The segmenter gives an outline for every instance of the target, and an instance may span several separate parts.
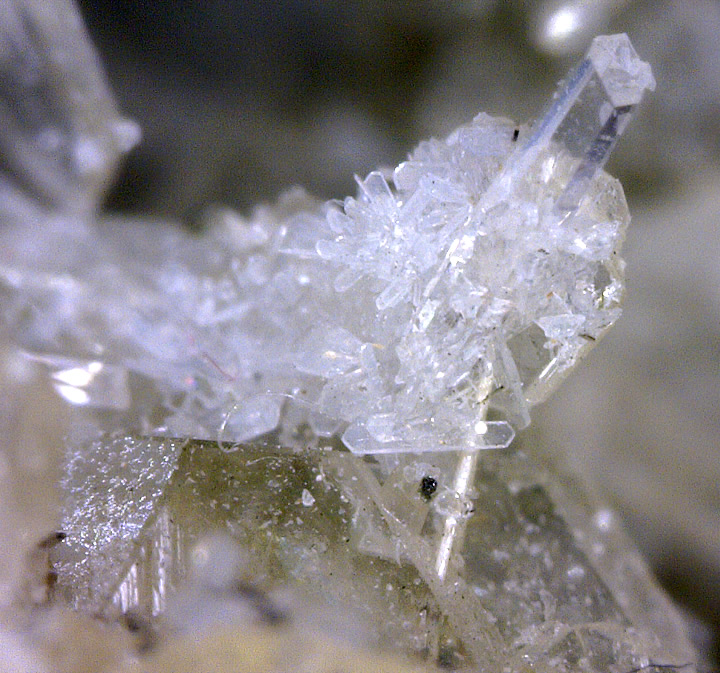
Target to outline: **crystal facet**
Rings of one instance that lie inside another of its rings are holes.
[[[424,142],[393,173],[373,172],[359,182],[358,196],[317,207],[295,192],[275,214],[265,208],[250,222],[218,212],[201,240],[156,225],[146,239],[136,235],[138,224],[113,223],[112,228],[70,240],[50,227],[42,244],[60,251],[61,266],[39,269],[32,257],[13,256],[2,264],[5,319],[20,342],[46,360],[69,355],[83,371],[102,360],[107,376],[120,366],[152,383],[164,395],[163,409],[136,420],[135,430],[232,442],[245,441],[281,427],[289,440],[300,425],[342,435],[345,445],[357,454],[473,450],[505,447],[529,420],[529,411],[617,317],[622,268],[617,256],[628,217],[621,186],[599,170],[645,88],[653,86],[649,66],[638,59],[625,35],[596,38],[586,58],[553,98],[552,105],[534,127],[517,130],[511,122],[481,115],[443,140]],[[88,406],[108,405],[91,390],[69,386],[65,392]]]
[[[425,462],[408,461],[386,476],[348,452],[326,451],[290,452],[277,445],[246,445],[231,455],[212,443],[189,442],[182,448],[177,468],[165,486],[162,497],[135,532],[135,563],[117,564],[118,541],[96,536],[85,562],[61,565],[60,584],[84,609],[164,614],[175,629],[193,634],[213,632],[226,625],[252,629],[280,591],[291,624],[332,637],[439,663],[459,671],[517,671],[530,660],[534,670],[598,673],[636,669],[646,657],[664,661],[668,651],[679,657],[684,645],[674,632],[664,599],[651,583],[612,517],[604,510],[581,512],[588,500],[576,483],[571,498],[561,497],[541,465],[521,453],[488,453],[470,482],[473,499],[458,499],[452,464],[441,453]],[[452,513],[465,522],[463,550],[454,549],[444,579],[437,574],[437,548]],[[270,603],[247,602],[235,587],[250,580]],[[113,456],[105,472],[110,483],[119,466]],[[107,495],[111,519],[124,510]],[[420,489],[427,476],[436,484],[427,496]],[[172,447],[156,442],[152,447],[162,456]],[[92,579],[87,568],[101,569],[106,564],[105,573]],[[127,475],[123,484],[129,487],[138,476]],[[154,478],[149,474],[145,488],[154,488]],[[112,585],[101,583],[101,577],[113,578]],[[132,525],[141,522],[129,511]],[[102,592],[113,587],[115,596]]]
[[[529,407],[540,400],[617,317],[623,283],[617,252],[629,217],[620,185],[599,170],[652,76],[624,36],[600,38],[533,128],[481,115],[443,140],[423,143],[393,171],[376,171],[359,180],[357,196],[321,205],[297,190],[247,220],[227,210],[210,210],[204,232],[196,236],[162,223],[126,220],[92,222],[89,215],[115,156],[134,140],[135,130],[117,117],[77,23],[62,24],[67,2],[25,1],[3,5],[4,29],[18,39],[0,58],[0,112],[17,123],[0,141],[17,142],[23,151],[7,155],[0,181],[6,225],[0,232],[1,328],[15,341],[0,373],[16,390],[45,372],[32,404],[7,406],[23,436],[0,446],[10,485],[55,474],[58,429],[70,414],[60,530],[40,541],[32,556],[36,571],[29,594],[56,604],[43,635],[37,610],[27,621],[33,642],[51,651],[50,631],[63,634],[62,655],[80,641],[57,626],[84,630],[90,652],[108,654],[122,670],[239,670],[304,671],[335,670],[334,653],[352,648],[357,670],[404,670],[401,665],[359,654],[380,647],[411,659],[413,670],[435,664],[458,671],[628,671],[689,652],[680,624],[609,515],[519,451],[480,452],[509,445],[517,428],[529,423]],[[46,469],[22,465],[43,427],[27,421],[41,401],[52,424]],[[100,620],[83,622],[83,613],[135,632],[141,654],[134,661],[116,628],[104,641],[95,636]],[[19,539],[10,522],[27,523],[19,491],[4,503],[8,541]],[[34,516],[44,522],[57,502],[33,485]],[[20,572],[21,556],[13,553],[3,564],[12,580],[2,587],[4,606]],[[270,641],[275,646],[260,664],[254,658]]]

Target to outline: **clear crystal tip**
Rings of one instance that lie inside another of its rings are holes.
[[[576,209],[595,175],[605,164],[640,101],[646,89],[654,90],[655,82],[650,65],[639,58],[626,34],[599,36],[594,39],[585,59],[577,69],[583,74],[576,88],[570,94],[571,106],[566,117],[558,128],[567,148],[579,158],[579,162],[558,201],[556,210],[561,214],[570,213]]]
[[[645,89],[655,90],[655,82],[650,65],[639,58],[626,33],[608,36],[598,36],[593,41],[586,57],[591,63],[607,94],[613,106],[617,108],[629,105],[633,106],[639,104]]]
[[[604,165],[647,88],[654,91],[655,82],[650,65],[639,58],[626,34],[595,37],[586,56],[560,85],[546,110],[540,117],[525,141],[521,143],[484,199],[483,206],[486,210],[504,200],[523,183],[534,176],[543,175],[545,183],[556,185],[555,211],[562,217],[576,210],[592,179]]]

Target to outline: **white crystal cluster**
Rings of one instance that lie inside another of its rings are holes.
[[[289,443],[307,442],[308,437],[339,436],[356,454],[503,448],[529,419],[528,410],[619,315],[622,267],[617,255],[629,217],[620,185],[599,170],[645,88],[654,85],[648,65],[639,60],[625,35],[597,38],[587,57],[562,86],[545,115],[530,129],[482,114],[444,140],[424,142],[393,171],[371,173],[359,182],[358,196],[318,207],[294,192],[276,209],[260,209],[250,221],[226,211],[215,211],[203,236],[196,237],[166,226],[116,222],[94,229],[49,225],[42,244],[9,257],[0,270],[4,282],[5,318],[18,340],[54,369],[63,396],[77,404],[130,412],[142,431],[240,442],[280,428]],[[138,373],[160,392],[164,415],[139,406],[127,390]],[[5,234],[10,250],[26,247],[23,231],[17,240]]]
[[[0,404],[3,536],[8,553],[0,561],[0,658],[14,670],[197,670],[197,661],[214,670],[318,670],[340,659],[355,670],[399,670],[395,663],[361,657],[363,642],[458,671],[640,670],[653,661],[690,661],[689,652],[680,624],[605,510],[597,510],[564,475],[552,477],[522,452],[485,454],[479,470],[477,449],[505,446],[537,400],[616,317],[622,268],[615,257],[628,217],[619,184],[598,171],[652,77],[623,35],[599,39],[535,126],[526,129],[482,115],[447,139],[423,144],[395,171],[372,173],[359,183],[358,197],[319,206],[298,191],[247,221],[228,211],[211,212],[206,230],[197,235],[159,222],[93,218],[98,196],[116,158],[135,133],[115,112],[70,0],[11,0],[0,7],[0,107],[0,168],[0,373],[7,404]],[[369,461],[345,451],[287,451],[340,437],[356,454],[461,450],[461,455],[391,456]],[[224,448],[275,431],[229,456]],[[58,495],[54,491],[63,446],[68,448]],[[326,639],[352,640],[352,651],[342,651]]]
[[[424,143],[391,176],[392,189],[381,173],[372,173],[361,183],[358,198],[346,200],[341,210],[327,214],[335,238],[318,242],[317,253],[333,265],[335,291],[366,296],[367,314],[350,313],[343,321],[345,353],[353,358],[342,371],[323,371],[322,364],[337,348],[327,340],[316,342],[323,357],[308,365],[302,355],[297,365],[328,380],[321,396],[321,409],[331,411],[326,388],[332,389],[334,400],[356,395],[352,388],[368,389],[365,417],[344,418],[353,423],[343,437],[351,447],[412,446],[433,449],[507,445],[513,433],[503,421],[483,421],[487,406],[495,407],[520,426],[528,424],[528,403],[533,400],[533,389],[573,364],[579,353],[617,318],[621,268],[613,261],[628,219],[619,185],[601,177],[591,197],[568,222],[557,216],[553,209],[556,186],[539,178],[526,191],[520,190],[487,209],[482,207],[484,194],[513,151],[514,125],[482,115],[444,140]],[[547,160],[563,159],[548,153]]]

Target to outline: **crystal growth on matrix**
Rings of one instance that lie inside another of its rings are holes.
[[[529,420],[529,406],[541,400],[617,318],[622,291],[622,264],[617,255],[629,217],[620,184],[600,170],[646,88],[655,86],[649,66],[639,59],[625,35],[596,37],[585,59],[560,87],[543,116],[533,125],[518,128],[510,121],[481,114],[443,140],[425,141],[393,171],[377,171],[358,181],[358,195],[319,206],[296,191],[274,208],[259,209],[249,221],[229,211],[213,211],[204,237],[194,239],[173,228],[153,225],[147,236],[137,236],[139,223],[119,224],[67,240],[61,227],[38,243],[56,254],[7,255],[0,269],[5,319],[18,339],[43,362],[64,371],[84,371],[97,360],[107,372],[128,371],[128,376],[112,376],[114,389],[96,400],[89,385],[75,396],[88,406],[114,404],[113,413],[126,414],[142,432],[220,440],[228,447],[278,429],[287,445],[307,444],[307,438],[338,436],[356,455],[503,448]],[[164,401],[162,412],[137,411],[128,388],[137,380],[151,382]]]

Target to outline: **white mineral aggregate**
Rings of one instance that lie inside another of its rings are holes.
[[[548,112],[530,130],[483,114],[442,140],[425,141],[393,171],[376,171],[359,180],[358,196],[318,205],[296,190],[275,208],[261,208],[248,220],[222,209],[210,214],[206,233],[199,238],[165,225],[122,221],[67,236],[66,225],[50,225],[32,258],[17,254],[0,266],[14,337],[47,362],[62,355],[62,371],[86,369],[100,358],[110,374],[116,366],[148,381],[164,399],[161,410],[126,408],[133,427],[158,434],[220,440],[228,447],[278,429],[291,445],[300,425],[317,429],[320,438],[339,433],[348,449],[360,455],[504,448],[529,421],[529,405],[541,400],[618,316],[623,267],[617,256],[629,217],[620,185],[599,171],[622,128],[608,123],[619,99],[624,120],[653,81],[648,66],[638,59],[626,36],[597,37],[587,57],[554,97]],[[113,386],[63,388],[67,399],[91,407],[108,408],[129,397],[118,377]],[[22,233],[7,243],[23,247]]]
[[[285,656],[278,670],[324,670],[340,657],[305,662],[330,631],[308,625],[307,603],[294,607],[291,629],[253,634],[263,590],[245,580],[262,577],[271,564],[237,546],[266,545],[279,581],[321,582],[320,591],[361,591],[360,609],[388,618],[368,620],[398,634],[396,648],[443,662],[442,647],[473,670],[519,670],[529,662],[540,671],[595,665],[585,651],[627,671],[653,649],[638,628],[648,601],[640,601],[630,629],[614,603],[653,592],[603,560],[612,547],[585,534],[603,583],[543,502],[534,470],[522,484],[496,478],[519,454],[478,450],[506,447],[540,401],[619,314],[623,271],[617,255],[628,216],[620,186],[599,170],[652,76],[623,35],[600,38],[536,125],[519,127],[483,114],[445,139],[424,143],[394,170],[375,171],[359,181],[358,196],[321,205],[297,190],[247,219],[224,209],[210,212],[201,236],[148,220],[94,221],[92,209],[118,155],[139,139],[138,127],[118,117],[101,76],[71,4],[27,1],[29,23],[36,23],[66,76],[43,81],[54,92],[83,104],[50,111],[69,123],[22,130],[30,163],[11,165],[30,174],[24,190],[2,181],[0,189],[15,218],[4,231],[0,275],[4,327],[74,410],[62,516],[69,540],[55,557],[59,589],[74,607],[109,619],[142,607],[151,617],[162,613],[190,638],[168,636],[142,670],[167,670],[178,665],[236,670],[253,635]],[[45,649],[61,639],[97,655],[130,651],[116,630],[103,640],[74,612],[55,612],[39,641]],[[25,229],[28,211],[43,212],[43,237]],[[184,560],[191,564],[185,592],[171,594]],[[298,451],[341,438],[349,450]],[[234,533],[233,540],[208,535],[209,521]],[[518,530],[492,524],[512,509]],[[241,480],[257,466],[268,467],[269,479]],[[185,545],[200,526],[201,536],[187,558]],[[484,499],[485,512],[473,517],[474,502]],[[69,616],[77,621],[75,629],[59,629]],[[311,637],[292,638],[299,623]],[[57,170],[57,159],[69,158],[68,171]],[[23,450],[34,432],[23,426]],[[564,579],[552,592],[552,570]],[[460,545],[470,521],[468,552]],[[424,489],[425,477],[435,480],[432,493]],[[172,437],[210,438],[204,444]]]

